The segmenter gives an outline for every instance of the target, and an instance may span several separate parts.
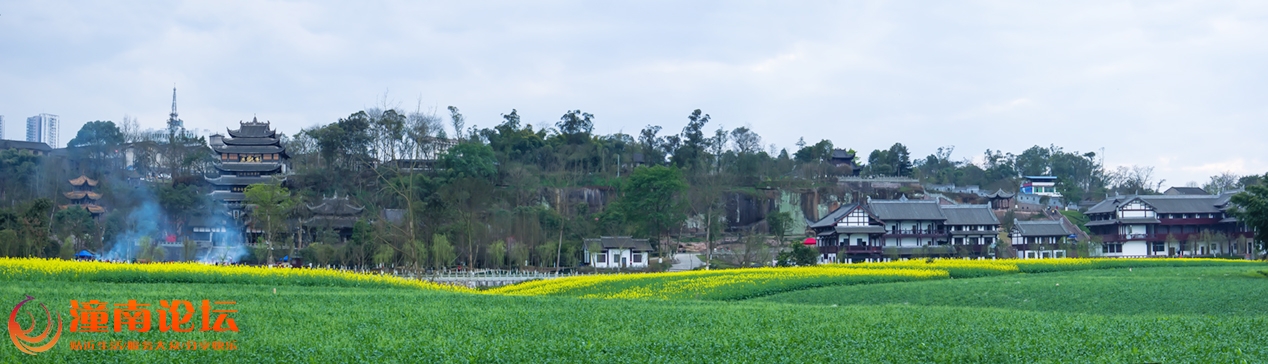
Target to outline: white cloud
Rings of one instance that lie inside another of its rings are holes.
[[[1202,180],[1225,169],[1261,174],[1268,166],[1252,158],[1268,151],[1254,136],[1266,134],[1264,87],[1268,4],[1199,1],[1020,3],[899,3],[785,4],[648,2],[458,3],[384,2],[288,2],[284,1],[103,3],[38,1],[0,4],[0,99],[0,115],[6,115],[6,136],[23,135],[18,121],[40,112],[60,113],[65,123],[62,140],[69,140],[82,122],[133,115],[154,128],[166,117],[172,84],[180,88],[181,116],[194,128],[218,130],[256,114],[291,134],[302,127],[336,120],[387,96],[389,103],[427,108],[461,107],[473,125],[490,126],[513,107],[534,124],[552,124],[566,110],[579,108],[598,115],[598,131],[633,133],[650,123],[677,132],[697,107],[727,126],[751,125],[767,141],[791,148],[797,137],[833,139],[837,145],[865,151],[903,142],[918,156],[945,145],[956,145],[957,157],[978,157],[986,148],[1018,152],[1032,145],[1059,145],[1073,151],[1105,151],[1107,165],[1156,165],[1160,176],[1170,181]]]

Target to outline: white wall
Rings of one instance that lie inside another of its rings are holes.
[[[1122,255],[1148,255],[1148,244],[1143,241],[1130,241],[1123,243]]]
[[[591,265],[596,268],[634,268],[647,267],[649,256],[647,252],[632,253],[628,248],[621,250],[607,250],[597,253],[591,253],[590,259]],[[641,257],[640,262],[635,263],[633,258],[636,253]],[[599,262],[599,254],[607,256],[604,262]],[[620,263],[622,257],[626,260],[626,265],[622,267]]]

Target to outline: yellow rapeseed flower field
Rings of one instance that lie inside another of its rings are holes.
[[[834,265],[828,266],[770,268],[759,268],[659,273],[580,276],[538,281],[492,289],[484,292],[493,294],[531,296],[550,295],[574,296],[589,298],[644,298],[659,299],[694,298],[731,299],[818,286],[888,282],[908,280],[946,278],[949,274],[945,271],[922,269],[864,269]]]
[[[0,280],[35,280],[94,281],[128,283],[226,283],[334,286],[398,287],[457,292],[474,292],[468,288],[401,278],[389,275],[368,274],[326,269],[314,269],[276,268],[253,266],[223,266],[189,262],[137,264],[31,258],[0,258]]]
[[[1202,259],[1138,259],[1072,258],[1021,260],[916,259],[876,263],[834,264],[805,267],[754,268],[657,273],[598,274],[538,280],[480,291],[464,287],[440,284],[388,275],[368,274],[326,269],[302,269],[249,266],[221,266],[192,263],[133,264],[29,258],[0,258],[0,281],[44,281],[48,280],[132,283],[225,283],[279,285],[411,288],[437,291],[522,296],[558,296],[615,299],[743,299],[783,292],[824,286],[894,282],[931,279],[964,278],[1006,274],[1113,268],[1213,265],[1247,262],[1236,260]]]

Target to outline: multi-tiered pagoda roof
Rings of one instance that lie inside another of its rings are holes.
[[[105,212],[105,208],[97,205],[97,201],[103,196],[95,191],[98,181],[94,180],[83,175],[79,177],[68,181],[73,186],[73,190],[64,193],[64,196],[70,201],[70,205],[63,205],[62,209],[76,207],[85,209],[95,216]]]
[[[250,122],[240,122],[240,129],[229,129],[227,138],[221,135],[212,135],[209,146],[218,154],[218,162],[215,167],[219,172],[220,176],[206,179],[215,188],[210,197],[225,204],[236,209],[244,198],[243,192],[248,185],[262,183],[272,183],[285,176],[286,171],[285,160],[290,159],[275,130],[270,128],[269,122],[260,122],[255,118]]]

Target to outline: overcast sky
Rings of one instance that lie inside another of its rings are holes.
[[[43,112],[62,116],[61,145],[72,138],[84,122],[135,116],[143,127],[161,127],[170,109],[172,86],[178,87],[180,116],[189,128],[219,131],[256,115],[288,134],[381,104],[441,113],[447,105],[459,106],[471,125],[490,127],[514,107],[529,124],[553,124],[565,110],[578,109],[595,114],[597,132],[635,134],[649,123],[677,133],[697,107],[714,118],[708,128],[750,126],[768,143],[792,150],[799,136],[812,143],[825,138],[863,154],[901,142],[918,158],[953,144],[953,158],[979,161],[986,148],[1019,153],[1030,146],[1055,144],[1068,150],[1104,152],[1106,166],[1151,165],[1168,186],[1203,181],[1216,173],[1261,174],[1268,170],[1267,124],[1268,2],[1067,1],[979,2],[639,2],[578,1],[321,3],[246,1],[96,3],[92,2],[6,1],[0,7],[0,115],[4,115],[6,139],[24,139],[25,118]]]

